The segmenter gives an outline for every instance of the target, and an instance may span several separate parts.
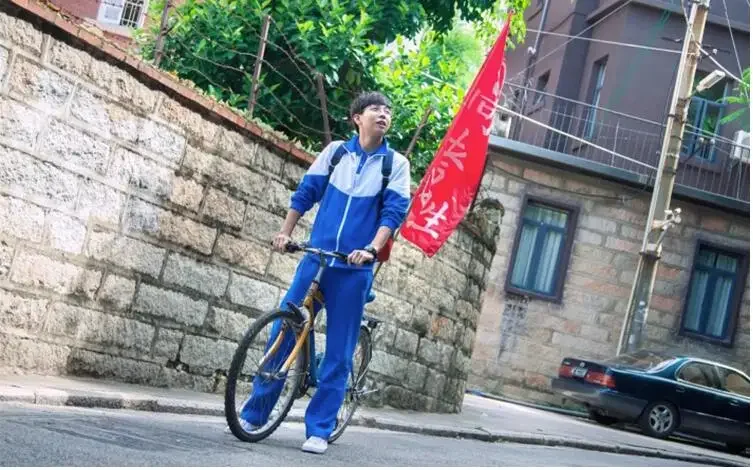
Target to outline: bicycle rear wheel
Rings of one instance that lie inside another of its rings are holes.
[[[262,315],[251,325],[241,341],[233,357],[228,374],[225,396],[225,415],[230,430],[238,439],[249,442],[257,442],[269,436],[282,422],[289,412],[306,371],[306,351],[300,351],[285,377],[276,376],[290,353],[280,354],[284,341],[294,341],[297,336],[299,326],[304,320],[295,313],[278,309]],[[262,424],[255,425],[241,422],[240,414],[247,401],[251,398],[255,387],[267,389],[271,387],[281,388],[279,395],[268,393],[266,398],[255,397],[254,409],[271,409],[268,419]],[[277,354],[264,354],[273,347]]]
[[[337,422],[336,426],[328,440],[329,444],[335,442],[342,434],[352,419],[359,404],[360,399],[359,394],[360,390],[363,386],[368,365],[371,359],[372,349],[372,344],[371,335],[367,328],[361,327],[358,342],[353,357],[353,366],[347,383],[345,397],[343,403],[338,411]]]

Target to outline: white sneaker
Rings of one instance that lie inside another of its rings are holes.
[[[245,420],[241,418],[239,418],[239,422],[241,426],[246,432],[250,433],[255,431],[259,429],[261,427],[253,425]],[[229,426],[225,426],[225,433],[231,433]]]
[[[301,450],[305,452],[317,454],[323,454],[327,450],[328,444],[327,440],[323,439],[319,437],[312,436],[307,439],[303,445]]]

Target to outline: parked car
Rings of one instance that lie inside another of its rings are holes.
[[[750,446],[750,380],[748,375],[729,366],[691,357],[668,356],[648,351],[640,351],[603,361],[591,361],[567,356],[561,363],[558,376],[551,381],[553,391],[585,406],[593,420],[604,425],[626,422],[639,424],[645,434],[658,438],[666,438],[675,431],[694,436],[725,442],[730,451],[740,453]]]

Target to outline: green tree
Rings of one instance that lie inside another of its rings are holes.
[[[739,121],[742,129],[748,132],[750,131],[750,102],[749,98],[750,88],[750,67],[744,70],[741,78],[743,83],[737,85],[735,89],[737,94],[723,99],[725,103],[739,106],[739,108],[726,116],[721,120],[722,125],[732,122]]]
[[[467,88],[483,58],[484,52],[498,33],[506,4],[516,8],[515,22],[522,22],[522,13],[529,0],[223,0],[188,0],[171,14],[161,67],[194,84],[212,97],[240,109],[247,108],[263,17],[268,14],[272,16],[254,117],[311,149],[320,148],[324,136],[315,76],[321,73],[325,86],[330,125],[334,138],[347,138],[352,131],[347,116],[347,107],[352,98],[361,90],[376,89],[385,91],[393,100],[395,115],[391,139],[398,150],[405,150],[427,106],[431,106],[432,114],[412,154],[415,161],[414,178],[419,179],[460,103],[463,92],[449,86],[432,82],[419,72],[426,71],[462,89]],[[154,27],[140,36],[142,54],[148,59],[153,58],[158,27]],[[158,26],[162,2],[152,2],[150,13],[154,24]],[[512,30],[520,40],[523,29],[518,25]]]

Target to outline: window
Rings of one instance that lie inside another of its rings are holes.
[[[597,108],[600,102],[601,93],[604,85],[607,59],[603,58],[594,64],[591,80],[589,106],[586,108],[585,113],[583,134],[585,139],[593,139],[596,128]]]
[[[546,91],[550,75],[549,71],[540,76],[537,81],[536,90],[536,94],[534,98],[533,105],[537,105],[544,102],[545,97],[546,96],[542,93]]]
[[[576,213],[576,209],[526,198],[516,237],[514,253],[507,279],[507,290],[514,293],[556,301],[561,299],[565,272],[573,237]]]
[[[145,15],[146,0],[102,0],[100,6],[98,17],[98,21],[108,24],[127,27],[136,28],[141,26]]]
[[[682,154],[687,157],[693,157],[702,161],[713,162],[715,154],[712,137],[719,133],[719,129],[726,105],[723,101],[727,93],[727,81],[723,80],[710,88],[696,94],[692,97],[688,110],[687,123],[684,132]],[[698,73],[695,80],[695,85],[708,74]]]
[[[718,368],[721,376],[722,388],[726,391],[746,397],[750,397],[750,387],[749,380],[739,373],[733,370],[722,367]]]
[[[677,379],[696,385],[712,388],[716,388],[714,366],[708,364],[697,362],[690,362],[681,368],[677,375]]]
[[[700,242],[696,252],[690,284],[682,321],[682,332],[688,334],[726,343],[731,344],[733,335],[734,321],[738,310],[744,282],[743,276],[747,271],[747,256],[726,249],[722,249]]]

